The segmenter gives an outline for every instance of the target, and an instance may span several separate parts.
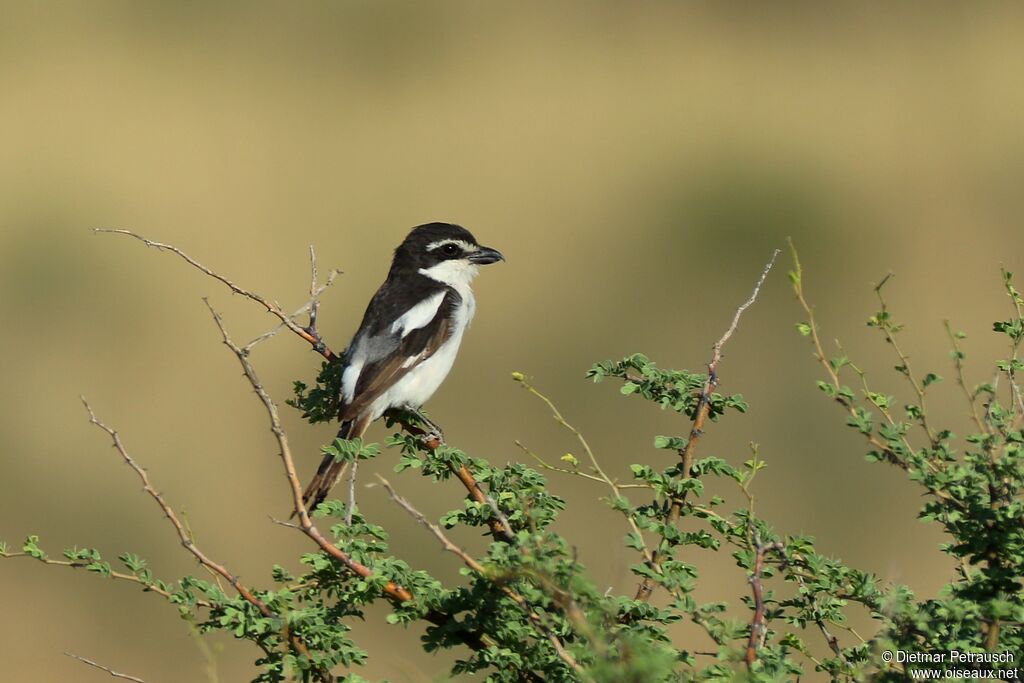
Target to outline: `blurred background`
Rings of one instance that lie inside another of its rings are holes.
[[[863,321],[877,309],[871,285],[893,270],[887,291],[916,370],[944,374],[931,409],[957,432],[967,428],[962,398],[952,379],[942,319],[967,332],[968,381],[985,381],[999,349],[989,323],[1009,313],[997,268],[1024,270],[1024,117],[1024,12],[1019,5],[782,3],[765,6],[700,3],[251,3],[3,3],[0,36],[0,288],[5,314],[0,330],[0,538],[14,545],[36,532],[53,557],[74,544],[143,555],[165,580],[198,571],[102,433],[87,424],[80,393],[121,436],[209,554],[258,587],[268,585],[270,566],[311,549],[304,539],[267,521],[288,514],[289,498],[264,416],[200,299],[208,295],[239,340],[271,328],[272,318],[179,261],[121,236],[91,234],[93,227],[120,227],[169,243],[292,310],[308,298],[307,247],[316,244],[321,265],[345,271],[323,300],[321,328],[332,347],[343,348],[408,228],[431,219],[460,222],[508,257],[477,280],[478,313],[453,374],[427,407],[453,443],[498,463],[525,458],[514,439],[553,460],[578,447],[509,376],[521,370],[590,438],[607,470],[627,479],[629,462],[663,463],[652,437],[688,430],[678,417],[583,380],[590,363],[642,350],[663,366],[700,368],[773,250],[795,238],[827,340],[838,338],[879,388],[904,398],[890,350]],[[710,430],[700,452],[740,463],[754,440],[769,465],[755,484],[758,508],[781,532],[814,534],[824,550],[929,597],[953,575],[938,528],[915,520],[921,493],[895,470],[863,461],[864,444],[814,386],[820,371],[793,325],[803,319],[788,287],[786,253],[725,351],[720,389],[745,395],[751,411]],[[39,681],[103,679],[60,653],[80,654],[153,682],[250,679],[256,652],[246,644],[215,636],[208,655],[160,598],[83,573],[11,559],[0,563],[0,679]],[[570,504],[561,522],[599,586],[632,593],[627,553],[614,551],[626,529],[590,483],[555,474],[548,481]],[[443,680],[451,657],[420,654],[417,630],[386,625],[382,609],[355,630],[372,657],[362,676],[403,681]],[[459,566],[374,487],[359,492],[362,509],[390,529],[396,554],[453,582]],[[283,334],[259,347],[253,362],[280,404],[294,381],[314,377],[319,360],[298,338]],[[705,574],[699,598],[736,600],[748,590],[744,574],[723,557],[692,555]],[[398,490],[432,516],[461,504],[458,485],[434,486],[411,473],[391,477]],[[309,428],[288,408],[283,411],[307,477],[334,428]],[[700,634],[680,629],[678,645],[701,649]],[[390,472],[393,453],[360,470]],[[483,548],[482,538],[459,535],[469,549]]]

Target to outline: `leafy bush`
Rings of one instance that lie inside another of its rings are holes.
[[[942,525],[951,540],[941,547],[960,572],[937,596],[925,598],[817,552],[814,537],[780,533],[756,513],[751,487],[764,462],[755,448],[746,460],[696,456],[702,435],[711,424],[748,408],[741,395],[717,393],[720,353],[769,270],[714,348],[713,360],[701,371],[663,369],[642,354],[595,364],[587,374],[594,382],[618,382],[622,394],[678,413],[690,425],[683,436],[655,436],[655,447],[679,454],[671,465],[631,464],[629,484],[606,471],[584,438],[521,372],[513,380],[548,406],[556,420],[578,439],[580,456],[567,454],[553,464],[524,449],[537,465],[494,465],[447,444],[413,415],[389,415],[389,424],[402,426],[385,444],[397,456],[396,473],[416,472],[436,482],[457,478],[467,489],[466,499],[435,521],[426,518],[386,480],[380,481],[394,500],[464,565],[462,583],[448,585],[391,553],[387,530],[365,518],[353,499],[328,500],[311,517],[303,507],[290,449],[276,410],[248,358],[260,338],[238,347],[213,313],[229,345],[266,408],[296,506],[298,522],[284,522],[311,538],[314,548],[297,560],[300,570],[272,567],[268,586],[249,587],[199,549],[113,431],[91,413],[176,527],[185,547],[232,588],[190,575],[174,581],[158,580],[146,561],[130,553],[119,556],[116,570],[96,549],[71,548],[52,560],[31,535],[17,552],[0,545],[3,557],[28,557],[138,584],[176,606],[180,616],[203,632],[227,631],[257,648],[255,681],[362,681],[357,668],[368,659],[353,629],[369,604],[388,602],[390,624],[427,623],[422,648],[458,652],[453,674],[483,673],[488,681],[634,681],[793,680],[817,671],[835,680],[903,680],[917,664],[885,660],[885,652],[1024,653],[1022,579],[1024,575],[1024,432],[1024,404],[1018,382],[1024,303],[1007,271],[1002,276],[1013,314],[992,327],[1007,340],[1008,356],[995,362],[996,380],[972,387],[963,379],[964,335],[949,328],[957,390],[937,394],[944,381],[937,373],[916,373],[898,342],[900,328],[877,287],[880,310],[867,321],[896,353],[896,373],[911,387],[917,401],[900,407],[847,356],[827,357],[813,310],[805,298],[803,272],[794,249],[790,281],[805,318],[797,330],[809,340],[824,375],[817,388],[844,411],[846,423],[866,441],[868,460],[893,466],[923,489],[922,520]],[[636,592],[615,595],[597,589],[576,557],[572,542],[551,528],[566,502],[552,493],[542,472],[588,479],[626,523],[621,552],[635,556]],[[258,295],[232,288],[265,305],[326,357],[312,388],[298,381],[291,404],[313,424],[336,415],[340,360],[316,334],[316,281],[310,326],[302,328]],[[749,576],[750,592],[729,604],[695,599],[700,574],[687,559],[690,547],[728,553]],[[961,437],[933,422],[926,402],[948,399],[962,393],[974,430]],[[379,445],[338,439],[322,450],[355,464],[382,454]],[[446,530],[469,526],[493,537],[483,556],[473,556],[451,541]],[[740,505],[705,494],[705,483],[713,478],[733,482]],[[673,623],[693,622],[706,634],[699,642],[677,643],[669,635]],[[848,626],[850,610],[865,610],[877,626],[864,636]],[[967,668],[993,669],[981,656]]]

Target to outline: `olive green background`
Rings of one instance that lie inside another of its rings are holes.
[[[273,561],[293,566],[309,542],[267,520],[288,513],[288,494],[264,416],[199,298],[209,296],[239,340],[269,329],[272,318],[180,262],[123,237],[91,234],[92,227],[122,227],[168,242],[291,309],[308,298],[307,245],[345,273],[323,299],[322,327],[329,344],[343,347],[408,227],[430,220],[458,221],[509,259],[480,273],[477,316],[455,369],[428,407],[453,443],[495,462],[524,459],[516,438],[553,460],[577,446],[509,376],[526,372],[591,440],[607,469],[626,479],[630,462],[664,463],[653,436],[686,432],[684,421],[582,378],[590,362],[642,350],[665,366],[700,368],[773,249],[795,237],[828,340],[838,336],[879,387],[906,397],[893,372],[891,351],[863,321],[876,309],[870,284],[895,271],[887,289],[915,368],[948,376],[935,390],[935,418],[964,431],[964,405],[951,374],[941,320],[968,331],[969,380],[985,381],[998,348],[989,322],[1009,312],[997,267],[1022,270],[1024,11],[1012,3],[778,3],[310,3],[4,2],[0,24],[0,341],[0,537],[14,544],[36,532],[53,555],[74,544],[142,554],[164,579],[199,571],[102,433],[87,424],[79,393],[114,427],[175,508],[184,512],[202,548],[256,586],[266,585]],[[930,596],[953,574],[938,529],[915,521],[920,492],[895,470],[863,461],[863,443],[813,385],[819,371],[793,325],[802,318],[787,286],[785,254],[726,350],[720,389],[744,394],[752,410],[711,428],[700,452],[742,461],[755,440],[770,467],[757,478],[758,509],[783,531],[812,533],[826,552]],[[250,680],[256,649],[225,637],[211,637],[209,658],[160,598],[82,573],[12,559],[0,563],[0,678],[6,681],[99,681],[105,677],[60,654],[70,651],[154,682]],[[602,588],[632,591],[622,521],[598,500],[604,491],[585,481],[554,475],[549,487],[570,502],[560,524]],[[418,652],[418,630],[388,626],[376,609],[355,632],[372,657],[364,676],[402,681],[438,680],[451,659]],[[393,550],[413,564],[456,582],[458,565],[375,487],[358,492],[365,512],[392,530]],[[253,361],[279,403],[288,397],[291,380],[313,377],[319,360],[297,337],[282,334],[258,348]],[[706,571],[699,598],[737,600],[749,587],[727,558],[686,551]],[[432,516],[459,505],[463,493],[454,483],[434,486],[409,473],[391,478],[399,490]],[[287,407],[285,420],[307,475],[332,427],[309,428]],[[708,648],[697,631],[679,629],[680,647]],[[394,455],[387,452],[362,474],[390,471]],[[472,551],[484,546],[473,534],[455,534]]]

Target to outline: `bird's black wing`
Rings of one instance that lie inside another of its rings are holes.
[[[349,364],[358,363],[359,368],[351,398],[343,397],[339,418],[343,421],[355,419],[366,411],[372,403],[410,371],[437,352],[451,336],[454,330],[453,314],[462,299],[452,288],[439,288],[435,293],[441,300],[432,318],[424,324],[402,335],[402,329],[393,329],[392,323],[401,316],[393,305],[381,308],[391,309],[377,321],[369,320],[374,305],[372,301],[363,325],[350,347]]]

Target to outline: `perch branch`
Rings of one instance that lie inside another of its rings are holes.
[[[511,543],[515,541],[515,534],[507,518],[494,501],[483,489],[470,470],[464,465],[457,465],[452,463],[449,468],[467,491],[470,497],[476,502],[490,507],[495,516],[488,523],[492,536],[497,540]],[[386,414],[392,419],[399,423],[405,431],[415,436],[423,437],[423,446],[432,451],[436,450],[445,444],[442,436],[437,433],[433,433],[409,419],[407,415],[399,411],[393,411]]]
[[[284,523],[285,526],[296,527],[309,538],[325,553],[362,578],[373,577],[373,571],[330,542],[313,523],[302,497],[302,487],[297,474],[290,442],[282,424],[277,407],[259,378],[249,359],[249,351],[235,343],[230,336],[219,313],[204,299],[221,334],[223,343],[231,350],[242,367],[243,373],[266,411],[271,430],[278,446],[278,454],[283,464],[291,495],[293,507],[298,520],[298,524]],[[388,581],[383,588],[384,595],[392,602],[398,604],[412,600],[414,596],[408,589],[392,581]],[[475,650],[485,649],[489,644],[484,637],[470,631],[461,631],[460,637],[465,645]],[[425,616],[426,620],[438,626],[449,626],[455,622],[451,615],[431,609]],[[543,679],[532,672],[524,672],[524,678],[540,683]]]
[[[444,549],[458,556],[469,569],[487,579],[491,574],[474,557],[450,540],[440,527],[430,521],[406,499],[399,495],[386,479],[377,474],[378,479],[392,500],[402,508],[420,524],[429,530],[441,544]],[[583,669],[571,654],[566,649],[558,637],[544,622],[540,615],[532,609],[525,597],[507,585],[495,583],[497,587],[523,610],[530,622],[544,634],[560,658],[577,674],[583,674]]]

